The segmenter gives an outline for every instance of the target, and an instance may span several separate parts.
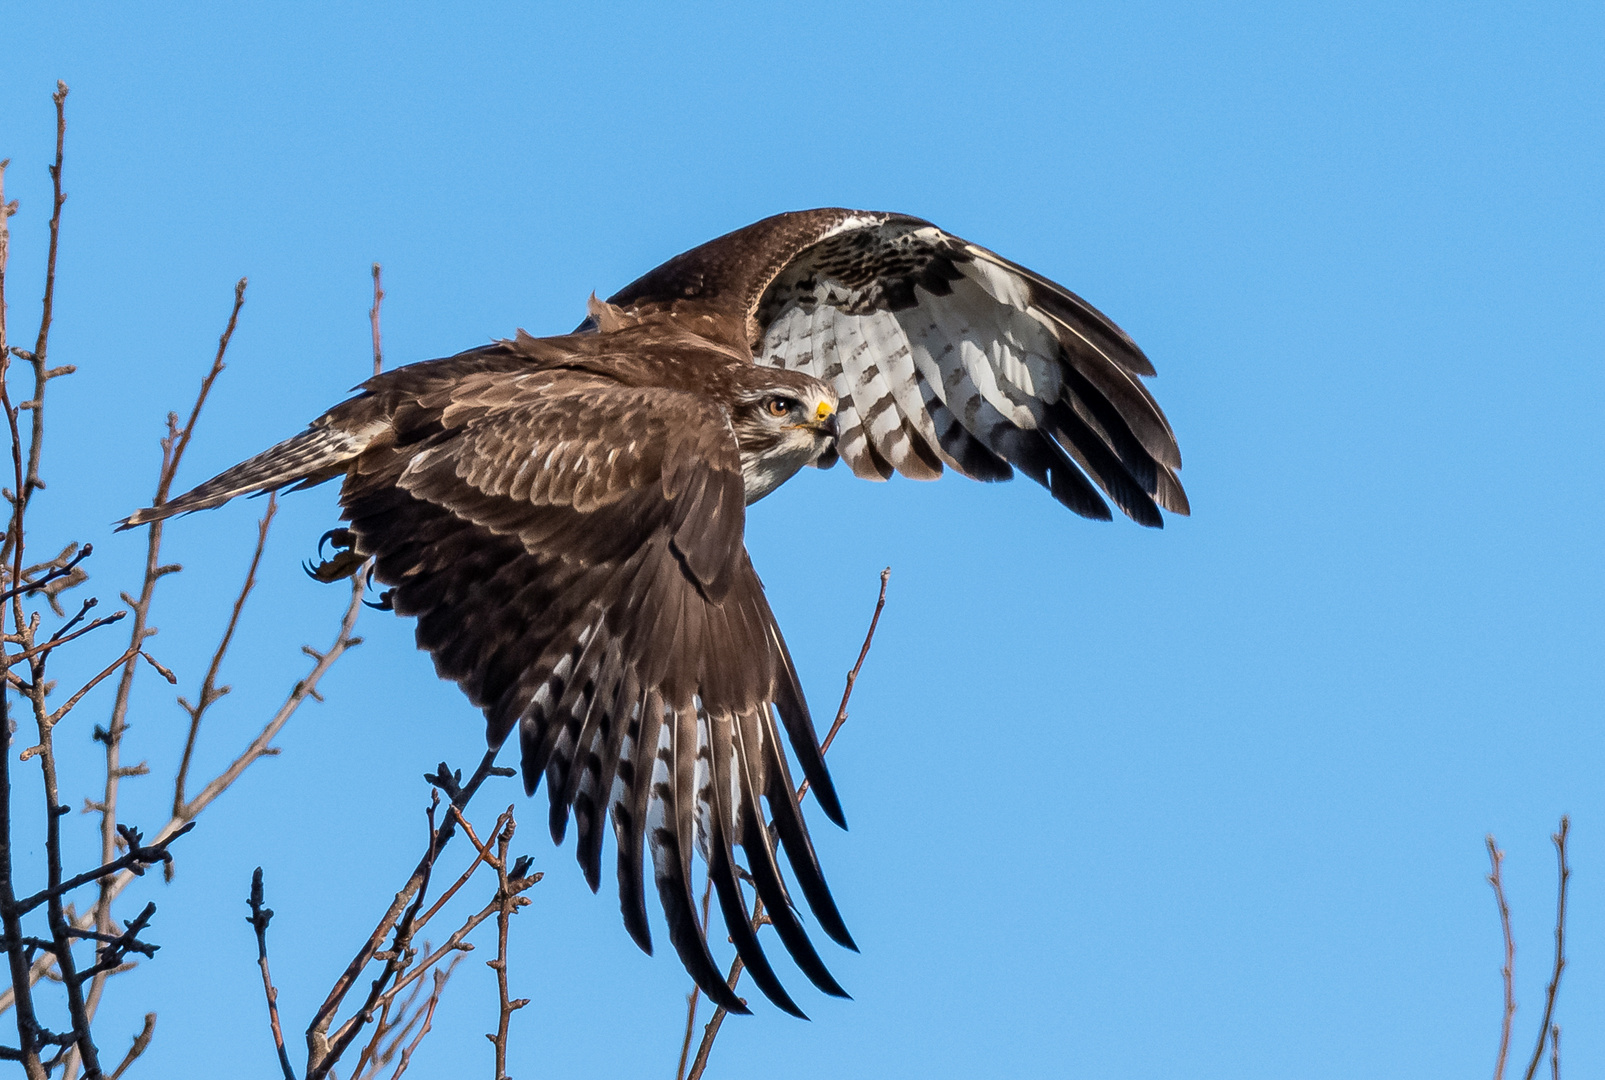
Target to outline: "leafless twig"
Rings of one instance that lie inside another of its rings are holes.
[[[344,998],[368,964],[379,952],[385,939],[397,924],[427,881],[436,858],[455,832],[455,821],[449,814],[431,841],[409,880],[397,894],[373,931],[336,982],[309,1026],[307,1033],[309,1061],[307,1072],[308,1080],[316,1080],[321,1064],[326,1070],[331,1047],[329,1028]],[[467,783],[461,783],[461,772],[454,772],[443,762],[437,773],[425,777],[448,796],[450,808],[463,810],[486,779],[492,775],[511,776],[514,770],[494,766],[499,747],[489,749]]]
[[[890,572],[889,566],[881,572],[879,594],[866,636],[857,660],[847,676],[843,695],[834,721],[821,745],[821,753],[826,752],[846,721],[848,714],[848,704],[860,671],[870,650],[880,617],[885,605]],[[686,1080],[700,1080],[705,1069],[715,1040],[726,1015],[726,1009],[718,1006],[707,1024]],[[727,979],[727,984],[733,991],[738,984],[744,965],[739,956],[733,960]],[[766,921],[762,902],[755,899],[751,926],[755,933]],[[799,801],[807,794],[808,785],[806,778],[798,787]],[[691,1002],[691,1010],[695,1010],[695,998]]]
[[[156,585],[162,578],[181,569],[177,564],[162,564],[160,554],[166,522],[157,521],[148,526],[146,561],[138,597],[121,594],[133,615],[128,658],[122,666],[109,721],[100,736],[105,748],[105,780],[101,801],[92,808],[100,812],[102,862],[110,862],[116,853],[117,819],[121,780],[127,775],[121,761],[123,739],[128,728],[127,717],[135,675],[146,641],[158,631],[149,622]],[[215,381],[225,367],[225,357],[243,305],[247,283],[243,277],[234,286],[233,303],[212,364],[202,382],[185,424],[179,428],[176,413],[167,417],[167,434],[161,441],[161,459],[153,505],[166,503],[179,467]],[[114,879],[104,879],[99,897],[89,915],[98,930],[108,933],[113,924]],[[107,975],[99,976],[90,988],[86,1009],[92,1020],[104,991]],[[69,1063],[67,1078],[71,1080],[75,1064]]]
[[[134,1037],[132,1046],[116,1069],[109,1076],[109,1080],[118,1080],[126,1071],[145,1051],[152,1040],[157,1017],[155,1013],[145,1013],[142,1031]]]
[[[202,719],[208,708],[232,689],[226,685],[219,687],[216,682],[221,665],[235,634],[242,611],[255,585],[268,534],[277,508],[276,492],[270,495],[265,513],[259,523],[256,543],[242,588],[235,601],[224,633],[215,651],[194,705],[180,697],[179,704],[190,716],[190,725],[174,784],[173,815],[178,816],[185,807],[185,785],[191,764]]]
[[[515,830],[511,805],[503,816],[505,822],[497,834],[497,854],[493,861],[486,857],[496,871],[498,880],[497,903],[498,950],[496,959],[486,963],[496,972],[499,1004],[497,1032],[486,1036],[494,1046],[495,1080],[510,1080],[506,1071],[506,1057],[511,1015],[528,1004],[528,998],[510,999],[507,974],[507,949],[510,919],[519,907],[527,905],[530,901],[519,893],[523,890],[515,887],[515,882],[527,876],[529,859],[522,859],[509,869],[508,854]]]
[[[1567,857],[1567,843],[1569,835],[1569,816],[1562,816],[1557,832],[1550,837],[1556,849],[1558,869],[1558,899],[1554,934],[1555,945],[1552,975],[1546,990],[1545,1007],[1535,1047],[1523,1080],[1533,1080],[1538,1070],[1546,1043],[1549,1039],[1560,981],[1566,962],[1564,948],[1568,885],[1570,873]],[[1558,1035],[1555,1052],[1558,1066]]]
[[[1493,835],[1488,835],[1485,840],[1490,859],[1491,869],[1487,879],[1492,887],[1496,898],[1504,944],[1504,964],[1502,970],[1504,1006],[1494,1080],[1503,1080],[1510,1044],[1516,1006],[1513,975],[1514,971],[1515,945],[1511,925],[1509,908],[1503,888],[1502,875],[1503,852],[1499,849]]]
[[[370,319],[373,359],[373,374],[376,376],[382,373],[383,365],[380,318],[382,302],[385,296],[382,286],[381,277],[382,272],[380,264],[376,262],[372,264],[373,300],[369,315]]]
[[[1559,1026],[1552,1023],[1562,974],[1566,965],[1565,940],[1568,889],[1570,873],[1567,855],[1569,832],[1569,816],[1562,816],[1557,832],[1551,838],[1556,850],[1559,876],[1554,938],[1555,946],[1552,973],[1546,992],[1545,1006],[1534,1049],[1523,1080],[1534,1080],[1541,1063],[1546,1045],[1551,1047],[1551,1075],[1558,1080],[1559,1070]],[[1485,839],[1492,867],[1487,879],[1494,889],[1499,912],[1504,948],[1504,965],[1502,969],[1504,1007],[1494,1080],[1502,1080],[1507,1063],[1516,1006],[1513,978],[1515,947],[1501,873],[1504,855],[1491,835]]]
[[[248,899],[251,914],[247,921],[252,925],[258,944],[259,962],[270,1020],[270,1026],[282,1071],[285,1080],[296,1080],[286,1049],[277,1003],[278,992],[272,981],[269,965],[266,940],[266,932],[274,913],[264,902],[263,869],[257,866],[253,874],[251,889]]]

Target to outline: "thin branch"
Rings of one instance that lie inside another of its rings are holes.
[[[254,929],[258,945],[260,967],[268,1009],[271,1031],[285,1080],[296,1080],[286,1049],[277,1003],[278,992],[271,979],[266,940],[266,931],[274,913],[264,905],[263,868],[257,867],[253,874],[251,890],[247,901],[252,913],[247,921]]]
[[[432,1027],[432,1019],[443,989],[460,957],[457,957],[447,968],[435,970],[433,974],[433,989],[425,1005],[422,1024],[414,1037],[402,1053],[398,1066],[392,1075],[391,1080],[398,1080],[407,1071],[413,1054]]]
[[[326,654],[314,652],[315,664],[306,676],[298,682],[285,702],[238,757],[186,804],[182,814],[172,817],[156,834],[157,842],[162,841],[186,826],[229,787],[256,759],[273,754],[272,741],[304,701],[315,692],[318,682],[346,650],[359,644],[362,640],[351,634],[362,608],[365,575],[359,573],[353,578],[351,598],[345,611],[334,643]],[[72,923],[75,928],[85,929],[96,924],[96,915],[103,905],[108,905],[138,876],[130,869],[124,869],[114,877],[102,880],[102,899],[93,911],[80,916]],[[32,986],[54,966],[52,957],[42,956],[32,964],[26,975],[14,980],[12,986],[0,993],[0,1011],[10,1008],[17,1002],[16,986]],[[109,930],[109,926],[100,926],[101,931]],[[115,839],[112,848],[115,857]]]
[[[244,607],[254,587],[269,531],[277,508],[275,492],[270,495],[265,512],[258,525],[258,534],[244,583],[233,605],[227,625],[206,672],[194,706],[180,699],[180,703],[190,715],[190,725],[174,784],[173,815],[178,816],[185,807],[185,785],[191,765],[201,722],[209,707],[230,691],[228,686],[218,687],[216,681],[223,661],[232,642]]]
[[[62,555],[71,557],[63,561],[61,556],[49,563],[23,570],[24,583],[0,592],[0,604],[17,595],[28,595],[45,589],[62,578],[71,578],[81,562],[88,558],[93,552],[93,545],[85,543],[80,550],[74,543]],[[45,576],[34,580],[28,580],[34,572],[45,570]]]
[[[467,918],[460,927],[449,936],[444,943],[418,962],[378,999],[377,1005],[382,1008],[391,1004],[396,996],[451,953],[472,951],[474,946],[465,940],[468,934],[498,911],[499,901],[494,899],[483,908]],[[536,874],[529,879],[531,885],[539,881],[542,875]]]
[[[224,791],[257,759],[272,752],[271,743],[298,708],[310,697],[315,697],[318,683],[345,651],[361,643],[352,633],[361,610],[367,574],[360,571],[353,578],[351,597],[339,627],[335,641],[328,651],[323,653],[308,650],[315,662],[310,672],[296,684],[285,701],[241,754],[188,801],[174,818],[174,822],[191,820]]]
[[[1551,1030],[1555,1005],[1561,978],[1566,962],[1564,950],[1567,897],[1570,872],[1567,857],[1567,843],[1569,835],[1569,816],[1562,816],[1558,831],[1550,837],[1556,849],[1559,877],[1557,907],[1554,935],[1555,947],[1551,981],[1547,985],[1545,1006],[1536,1046],[1523,1080],[1534,1080]]]
[[[189,822],[148,846],[142,844],[140,831],[124,826],[120,827],[119,834],[128,848],[125,854],[111,862],[82,873],[13,903],[18,913],[23,914],[42,904],[85,885],[125,871],[137,876],[143,874],[146,868],[159,862],[170,863],[173,858],[168,850],[170,844],[193,828],[194,822]]]
[[[181,569],[176,565],[163,563],[160,556],[166,522],[159,520],[149,526],[145,564],[138,599],[123,594],[133,614],[128,658],[119,677],[108,724],[104,730],[105,760],[105,784],[98,808],[100,812],[101,856],[103,864],[115,858],[120,781],[126,775],[121,762],[122,741],[128,726],[127,717],[135,676],[147,639],[157,632],[149,623],[156,584],[164,577]],[[243,277],[235,284],[232,306],[211,365],[200,386],[184,427],[178,427],[176,413],[167,415],[167,434],[160,442],[161,458],[152,506],[166,503],[179,467],[214,383],[225,367],[225,357],[243,305],[247,281]],[[111,905],[130,877],[103,880],[100,896],[88,916],[101,931],[108,931],[112,923]],[[106,982],[103,975],[91,986],[88,1001],[89,1016],[95,1015]],[[190,820],[176,811],[164,834]],[[174,681],[170,673],[164,672],[170,683]],[[0,996],[0,1009],[6,1005]]]
[[[393,979],[397,978],[412,961],[411,940],[417,928],[417,919],[427,892],[441,829],[450,826],[450,816],[442,827],[436,827],[435,808],[438,803],[438,791],[427,813],[429,842],[422,878],[413,898],[395,924],[391,946],[380,973],[371,983],[368,996],[361,1007],[320,1048],[324,1051],[314,1059],[309,1035],[309,1058],[306,1080],[318,1080],[329,1073],[366,1023],[376,1014],[380,999]]]
[[[0,930],[7,941],[6,955],[16,1004],[17,1048],[0,1050],[0,1057],[20,1062],[30,1080],[41,1080],[47,1075],[40,1057],[42,1028],[36,1015],[31,990],[31,966],[22,941],[21,915],[15,911],[11,809],[12,801],[11,748],[13,741],[8,696],[0,686],[0,763]],[[0,161],[0,394],[4,393],[11,355],[7,340],[5,284],[9,253],[9,220],[17,205],[4,199],[5,161]],[[18,533],[20,499],[14,501],[12,518],[0,556],[2,564],[13,535]],[[13,441],[13,460],[20,455],[17,426],[6,394],[5,404]],[[5,607],[0,603],[0,623],[3,623]]]
[[[860,672],[870,650],[878,623],[885,606],[890,573],[890,567],[886,567],[879,575],[880,583],[876,605],[861,650],[853,667],[847,675],[843,695],[834,721],[821,745],[822,754],[828,750],[848,717],[847,706]]]
[[[879,592],[873,615],[857,660],[847,676],[843,695],[834,721],[821,745],[821,753],[826,752],[847,719],[849,702],[859,674],[870,650],[880,617],[885,605],[890,572],[888,567],[881,572]],[[686,1080],[700,1080],[705,1069],[715,1040],[726,1015],[726,1009],[718,1006],[709,1020]],[[727,977],[727,985],[732,991],[737,987],[744,965],[738,955],[733,961]],[[767,920],[761,900],[754,899],[752,929],[756,932]],[[797,790],[799,802],[807,794],[808,784],[805,779]]]
[[[1504,993],[1504,1007],[1494,1080],[1503,1080],[1511,1040],[1513,1021],[1517,1006],[1514,995],[1514,970],[1515,948],[1508,905],[1502,883],[1502,865],[1505,854],[1498,847],[1495,839],[1490,833],[1485,840],[1490,859],[1491,870],[1487,878],[1495,893],[1504,944],[1504,964],[1502,970],[1502,978]]]
[[[42,644],[31,647],[21,653],[5,655],[5,667],[11,667],[20,662],[43,657],[58,647],[71,642],[95,630],[122,620],[128,612],[118,611],[109,616],[96,619],[74,632],[56,635]]]
[[[381,265],[376,262],[372,264],[373,302],[369,312],[373,355],[373,374],[376,376],[382,373],[383,365],[380,318],[382,302],[385,296],[381,280]]]
[[[109,1074],[108,1080],[119,1080],[127,1069],[144,1053],[152,1041],[157,1013],[146,1013],[144,1019],[144,1025],[142,1031],[134,1037],[132,1046],[122,1061],[113,1072]]]
[[[176,683],[176,676],[143,650],[130,649],[89,680],[50,716],[52,724],[57,723],[78,704],[83,697],[102,681],[112,675],[129,659],[135,657],[142,658],[171,684]],[[123,768],[119,770],[122,776],[130,775],[127,769]],[[103,733],[102,729],[97,729],[97,737]]]
[[[507,1044],[512,1013],[529,1004],[528,998],[509,1000],[507,972],[507,949],[510,919],[517,909],[530,903],[510,879],[522,878],[528,869],[528,859],[523,859],[510,870],[507,863],[508,853],[516,828],[513,818],[513,807],[510,806],[503,816],[504,823],[497,837],[497,856],[491,864],[496,870],[498,879],[497,906],[498,950],[496,960],[486,962],[496,973],[499,999],[499,1019],[497,1033],[487,1036],[493,1044],[495,1061],[495,1080],[510,1080],[506,1071]],[[466,833],[468,823],[463,822]]]
[[[315,1080],[317,1066],[325,1061],[330,1051],[329,1027],[344,998],[368,964],[379,951],[390,930],[394,928],[427,880],[436,858],[455,833],[455,820],[448,814],[408,881],[398,893],[370,936],[350,962],[313,1018],[307,1032],[309,1059],[308,1080]],[[460,811],[467,805],[484,781],[492,775],[512,776],[514,771],[494,766],[499,746],[488,749],[474,773],[466,784],[460,784],[461,773],[452,773],[443,762],[438,773],[425,778],[448,795],[450,807]]]
[[[52,179],[53,191],[52,215],[50,219],[45,288],[41,308],[41,320],[31,360],[35,375],[35,394],[32,400],[33,413],[30,423],[30,440],[27,475],[24,486],[18,488],[19,497],[25,505],[35,490],[43,487],[39,472],[44,430],[42,408],[45,386],[51,374],[47,365],[47,347],[53,320],[53,303],[59,241],[61,211],[65,201],[62,184],[66,122],[65,115],[65,101],[69,91],[65,83],[58,80],[53,100],[56,110],[56,139],[55,160],[49,171]]]

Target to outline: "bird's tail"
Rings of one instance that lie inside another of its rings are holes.
[[[372,437],[372,432],[354,432],[330,426],[315,426],[227,470],[190,491],[158,506],[138,510],[117,525],[120,530],[190,512],[216,507],[239,495],[272,490],[297,482],[302,486],[310,486],[343,474],[346,465],[362,451]]]

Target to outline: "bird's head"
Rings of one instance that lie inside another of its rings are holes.
[[[742,459],[746,500],[749,504],[763,497],[805,465],[813,464],[833,449],[839,432],[837,413],[837,395],[825,383],[804,373],[753,367],[752,371],[762,376],[737,394],[732,412],[732,422]]]

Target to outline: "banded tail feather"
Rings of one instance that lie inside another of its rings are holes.
[[[310,487],[345,474],[350,463],[369,444],[377,429],[354,431],[328,426],[316,425],[228,469],[191,490],[158,506],[140,509],[118,523],[118,532],[180,514],[218,507],[237,496],[274,490],[293,484],[300,488]]]

